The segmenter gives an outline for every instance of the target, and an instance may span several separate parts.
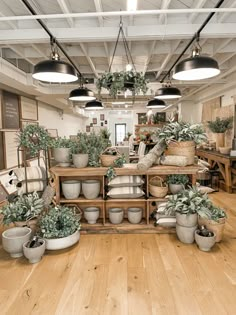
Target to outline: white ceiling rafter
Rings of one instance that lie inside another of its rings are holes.
[[[57,0],[58,3],[63,13],[70,13],[70,11],[65,1],[66,0]],[[68,24],[71,28],[74,27],[74,22],[72,17],[69,17],[66,19]]]
[[[167,10],[171,2],[171,0],[167,0],[165,1],[161,1],[161,10]],[[167,17],[166,14],[161,14],[159,18],[159,24],[163,24],[164,20],[168,18]]]
[[[218,19],[218,22],[221,23],[225,21],[228,16],[229,16],[230,12],[226,12],[222,14],[221,14]],[[229,3],[229,8],[235,8],[236,4],[236,1],[231,1],[230,5]]]
[[[143,72],[145,74],[148,68],[148,66],[150,62],[153,52],[156,46],[157,41],[156,43],[156,41],[153,41],[150,47],[148,56],[147,57],[145,61]]]
[[[200,1],[196,1],[196,7],[194,8],[203,8],[205,4],[207,1],[208,0],[198,0]],[[190,23],[193,23],[198,14],[199,13],[195,12],[193,14],[192,12],[189,18]]]
[[[25,59],[28,62],[33,65],[35,65],[34,61],[33,63],[32,60],[29,58],[25,57],[24,50],[18,46],[14,45],[9,45],[5,46],[7,47],[14,51],[17,55],[21,57],[21,59]]]
[[[90,66],[90,67],[94,74],[97,79],[99,76],[97,72],[94,64],[91,58],[90,58],[88,53],[86,49],[84,44],[82,43],[80,43],[80,46]]]

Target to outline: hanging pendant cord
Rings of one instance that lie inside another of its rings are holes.
[[[108,72],[110,72],[111,68],[114,58],[118,43],[122,27],[121,26],[120,24],[118,35],[117,38],[115,45],[115,46],[112,58],[110,63]]]
[[[128,44],[125,36],[123,28],[122,29],[122,36],[124,44],[126,55],[128,63],[129,63],[129,61],[131,61],[132,67],[135,73],[136,71],[136,70],[133,60]],[[128,59],[130,58],[130,60]]]

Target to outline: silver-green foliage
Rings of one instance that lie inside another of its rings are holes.
[[[50,239],[55,238],[59,238],[66,237],[73,234],[76,231],[80,229],[80,225],[79,216],[76,214],[74,212],[71,208],[64,206],[59,206],[59,205],[49,209],[49,211],[44,214],[40,219],[39,224],[41,233],[41,237]]]
[[[220,218],[226,218],[227,216],[224,210],[223,209],[212,204],[209,209],[211,214],[210,217],[210,219],[218,222]]]
[[[74,141],[71,140],[66,138],[67,137],[59,137],[57,138],[52,140],[51,145],[52,148],[70,148],[74,145]]]
[[[88,137],[89,147],[89,161],[88,165],[91,166],[97,167],[100,166],[100,156],[105,149],[109,146],[110,146],[110,142],[109,139],[106,139],[99,134],[96,134],[95,132],[91,132]]]
[[[226,118],[221,118],[217,117],[215,121],[208,121],[208,126],[211,131],[215,133],[224,133],[226,130],[231,129],[232,129],[233,125],[233,116]]]
[[[165,142],[167,144],[172,141],[176,141],[180,142],[185,141],[193,141],[197,144],[198,144],[207,140],[207,136],[204,131],[202,126],[200,124],[196,124],[192,125],[190,123],[182,122],[170,122],[157,132],[158,139]]]
[[[185,174],[171,174],[167,176],[166,182],[169,184],[175,184],[179,185],[181,184],[186,185],[189,181],[189,177]]]
[[[0,212],[3,216],[3,222],[6,226],[13,222],[20,221],[27,221],[33,218],[38,217],[42,210],[43,210],[44,204],[43,200],[38,196],[37,192],[33,192],[32,194],[24,195],[22,195],[18,197],[12,202],[10,202],[1,208],[0,207]]]

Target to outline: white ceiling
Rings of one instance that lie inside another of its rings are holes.
[[[146,98],[137,97],[136,106],[143,104],[154,95],[156,89],[161,86],[159,82],[172,65],[192,37],[215,6],[218,1],[208,0],[195,1],[191,0],[138,0],[138,11],[132,13],[126,12],[126,0],[32,0],[28,0],[29,3],[66,51],[85,78],[97,79],[99,75],[108,70],[109,65],[118,33],[120,16],[122,16],[124,30],[137,71],[143,71],[150,80],[148,94]],[[0,82],[24,93],[35,95],[39,99],[62,108],[68,106],[68,93],[77,86],[76,84],[62,85],[51,85],[32,80],[31,73],[34,65],[40,61],[48,59],[50,55],[49,36],[30,13],[21,0],[0,0],[0,47],[1,59],[0,70]],[[186,82],[172,81],[173,85],[181,89],[182,93],[186,99],[210,87],[218,88],[232,84],[236,68],[236,1],[230,0],[225,0],[214,16],[202,32],[200,42],[202,49],[202,54],[214,57],[218,62],[222,73],[215,78],[202,81]],[[113,64],[113,71],[124,70],[127,63],[123,44],[120,42],[118,46]],[[110,104],[109,95],[103,95],[103,100]],[[94,83],[87,86],[96,92]],[[191,48],[186,52],[185,57],[190,56]],[[61,59],[65,59],[62,52]]]

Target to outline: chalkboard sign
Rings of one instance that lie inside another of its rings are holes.
[[[3,129],[18,129],[20,128],[19,115],[19,100],[18,95],[5,91],[3,91],[2,98],[2,115]]]

